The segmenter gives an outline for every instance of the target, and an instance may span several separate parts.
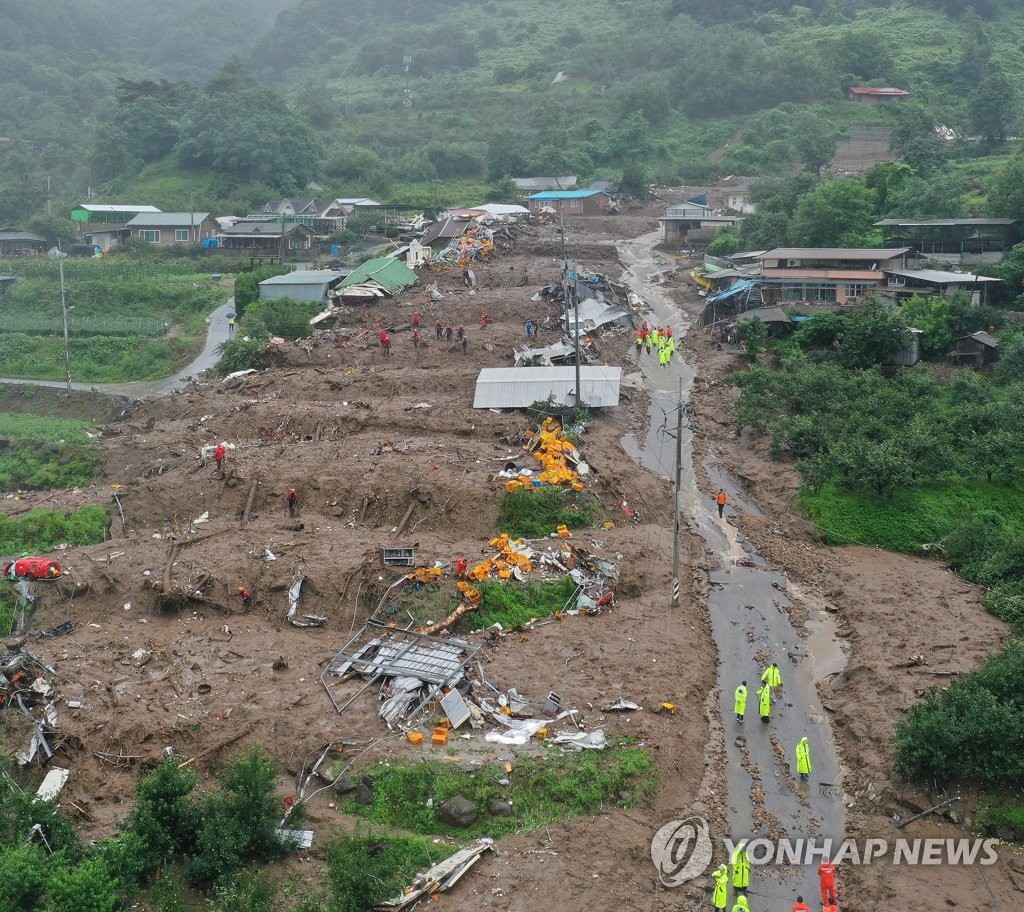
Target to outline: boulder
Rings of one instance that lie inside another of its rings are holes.
[[[513,809],[511,803],[503,800],[493,799],[488,803],[488,811],[491,816],[500,817],[508,817],[512,815]]]
[[[372,804],[374,800],[373,789],[364,782],[356,786],[354,797],[355,802],[362,806],[367,806]]]
[[[438,809],[438,815],[442,821],[451,826],[462,828],[466,828],[475,823],[479,815],[477,808],[473,802],[463,796],[455,796],[441,803]]]

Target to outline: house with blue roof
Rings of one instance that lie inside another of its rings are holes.
[[[606,214],[613,208],[614,198],[604,189],[584,189],[582,190],[553,190],[540,192],[527,197],[527,203],[531,213],[535,215],[546,213],[557,213],[572,216],[589,216]]]

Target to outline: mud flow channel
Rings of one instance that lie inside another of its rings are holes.
[[[737,511],[761,514],[711,456],[701,463],[709,480],[730,496],[723,520],[712,497],[699,491],[694,470],[692,439],[684,414],[696,372],[678,353],[667,367],[659,366],[656,354],[640,354],[639,368],[650,396],[649,424],[645,440],[631,434],[621,440],[626,453],[645,468],[671,479],[675,474],[675,432],[681,385],[684,408],[680,491],[681,527],[699,536],[712,567],[707,605],[717,646],[721,728],[713,723],[711,747],[723,736],[728,806],[720,808],[732,832],[713,834],[714,840],[770,839],[775,860],[775,839],[831,841],[837,849],[844,833],[842,774],[829,723],[816,690],[817,681],[842,669],[844,660],[836,641],[833,618],[813,605],[805,604],[810,618],[804,631],[795,631],[786,609],[797,599],[784,574],[771,569],[729,518]],[[653,248],[660,238],[657,232],[618,244],[624,282],[642,299],[641,314],[657,326],[671,324],[678,340],[690,329],[685,315],[668,298],[661,280],[675,265]],[[764,850],[755,853],[749,892],[752,909],[789,909],[799,893],[812,905],[819,895],[816,856],[811,864],[757,865],[758,857]],[[764,667],[776,661],[784,681],[773,702],[769,723],[759,719],[757,692]],[[806,783],[796,774],[796,743],[805,735],[809,740],[813,770]],[[745,720],[739,723],[733,710],[734,690],[744,680],[749,690]]]

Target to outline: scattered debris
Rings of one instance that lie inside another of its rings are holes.
[[[493,839],[481,839],[474,845],[461,850],[416,877],[410,885],[396,898],[378,904],[374,909],[381,910],[403,910],[409,908],[424,896],[431,896],[447,891],[476,863],[484,852],[492,851]]]

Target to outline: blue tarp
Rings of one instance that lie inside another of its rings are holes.
[[[750,279],[738,281],[723,291],[707,299],[706,305],[729,299],[751,288],[756,284],[756,280]]]

